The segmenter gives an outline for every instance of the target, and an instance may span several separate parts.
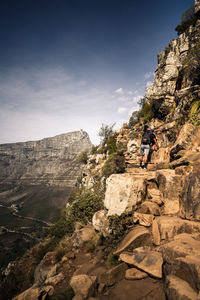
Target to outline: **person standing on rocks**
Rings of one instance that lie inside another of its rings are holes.
[[[140,152],[140,168],[146,169],[148,164],[149,156],[151,150],[158,149],[158,143],[155,135],[153,132],[154,130],[153,126],[150,130],[150,127],[147,125],[144,126],[144,131],[141,139]]]

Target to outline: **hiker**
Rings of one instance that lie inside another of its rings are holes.
[[[153,132],[154,130],[154,128],[150,129],[151,128],[147,125],[144,126],[144,131],[141,139],[140,154],[140,168],[146,169],[147,167],[149,156],[150,150],[153,149],[158,149],[158,143],[156,137]]]

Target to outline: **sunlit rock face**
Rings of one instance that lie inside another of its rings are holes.
[[[80,170],[80,164],[77,160],[77,157],[81,151],[90,150],[92,146],[89,137],[87,133],[81,130],[81,131],[72,132],[55,136],[56,137],[41,139],[43,140],[0,145],[0,184],[10,183],[13,184],[45,184],[59,186],[73,186],[75,183]]]

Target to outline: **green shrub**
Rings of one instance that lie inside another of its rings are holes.
[[[179,35],[187,30],[187,29],[190,25],[194,25],[197,19],[197,18],[194,14],[194,6],[192,7],[182,14],[181,23],[174,29],[177,31],[178,35]]]
[[[116,250],[117,249],[113,249],[109,254],[107,258],[107,264],[110,266],[115,266],[119,264],[118,256],[116,255],[114,255],[114,253]]]
[[[87,164],[88,158],[88,152],[87,151],[83,151],[79,154],[78,159],[78,160],[80,163]]]
[[[117,150],[116,140],[117,136],[116,134],[113,134],[109,136],[106,143],[107,143],[108,153],[109,154],[115,153]]]
[[[120,239],[124,234],[127,230],[133,223],[132,217],[129,216],[124,213],[124,214],[120,215],[122,216],[114,215],[109,217],[109,226],[112,230],[112,235],[114,239]]]
[[[118,152],[110,155],[106,161],[102,169],[102,172],[104,176],[108,177],[112,174],[117,173],[123,173],[125,170],[125,159],[123,153],[124,152]]]
[[[136,125],[139,121],[139,112],[138,111],[134,111],[131,116],[129,120],[129,123],[128,124],[130,128]]]
[[[49,241],[46,243],[36,245],[32,250],[32,254],[36,259],[38,263],[41,261],[47,252],[50,252],[54,250],[58,244],[60,240],[59,238],[55,237],[53,238]]]
[[[113,128],[115,125],[115,123],[114,123],[110,125],[102,124],[102,125],[100,129],[98,134],[100,137],[102,141],[102,144],[105,144],[107,141],[109,137],[109,136],[113,134]]]
[[[193,102],[191,106],[189,117],[190,122],[194,125],[196,126],[200,126],[200,100],[197,100]]]
[[[148,101],[150,102],[145,101],[142,105],[142,106],[139,112],[138,111],[138,116],[140,120],[141,118],[144,123],[149,122],[154,118],[153,104],[153,100]]]
[[[97,154],[98,152],[98,150],[99,146],[94,146],[93,144],[91,151],[92,156],[93,154]]]
[[[81,222],[84,224],[86,224],[91,221],[93,216],[95,212],[102,209],[103,207],[103,202],[104,192],[101,187],[98,183],[94,188],[94,190],[91,190],[84,187],[77,189],[73,196],[70,199],[70,205],[65,211],[65,218],[70,221],[73,225],[74,227],[75,222]]]
[[[74,230],[74,225],[71,219],[69,218],[68,217],[67,221],[63,215],[61,218],[50,227],[48,232],[50,236],[55,236],[53,237],[61,238],[65,235],[67,234],[70,235]]]

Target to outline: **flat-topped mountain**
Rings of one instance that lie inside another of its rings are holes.
[[[91,143],[88,134],[82,130],[68,133],[55,136],[56,137],[47,138],[37,141],[33,141],[0,145],[0,184],[27,184],[29,185],[46,184],[54,186],[73,186],[79,173],[80,164],[77,160],[78,154],[82,151],[91,149]]]

